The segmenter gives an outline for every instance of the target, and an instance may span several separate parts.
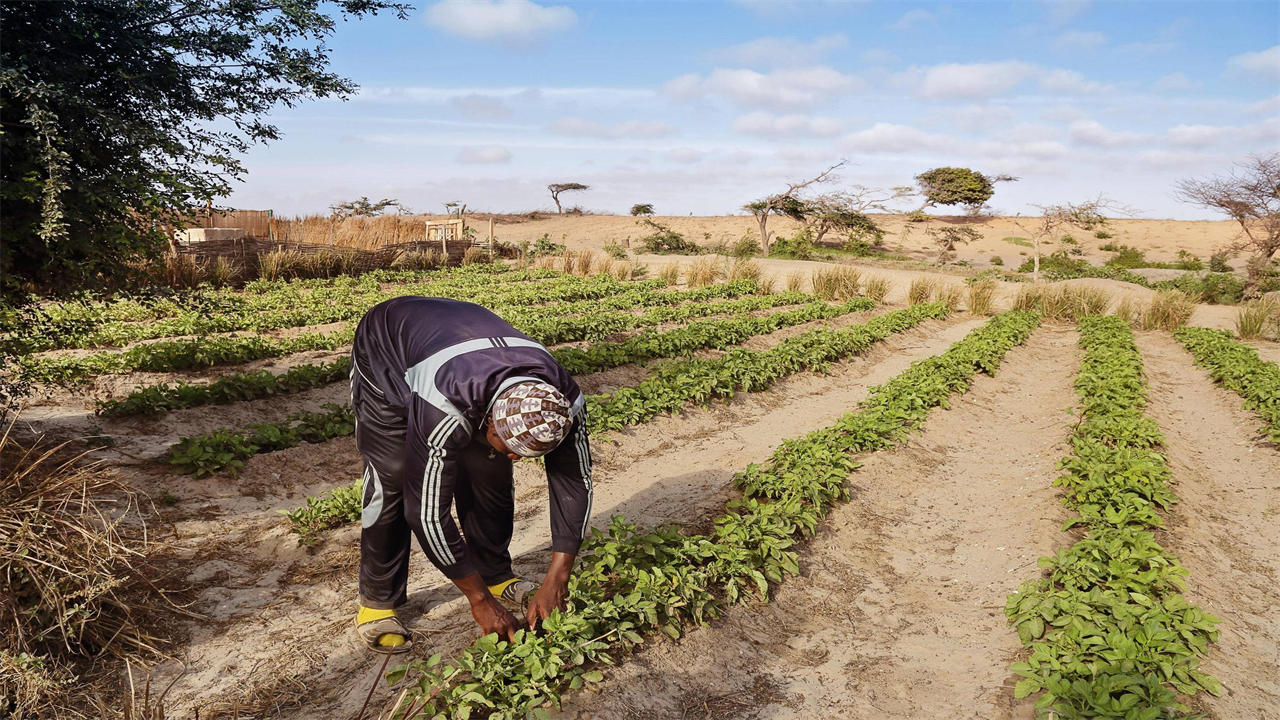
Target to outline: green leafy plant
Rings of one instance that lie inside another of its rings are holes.
[[[1264,361],[1254,348],[1233,340],[1228,332],[1196,327],[1184,327],[1174,331],[1174,336],[1193,356],[1197,364],[1207,369],[1214,381],[1243,397],[1245,407],[1258,413],[1266,423],[1262,431],[1272,443],[1280,444],[1280,367],[1276,363]]]
[[[1075,383],[1083,414],[1071,439],[1073,454],[1060,462],[1064,473],[1054,484],[1064,488],[1063,504],[1078,512],[1063,528],[1085,527],[1084,539],[1038,562],[1045,573],[1008,596],[1005,612],[1023,643],[1031,649],[1028,657],[1009,668],[1021,678],[1013,691],[1017,699],[1043,692],[1036,705],[1039,718],[1162,718],[1191,711],[1178,700],[1178,693],[1223,692],[1220,682],[1199,670],[1200,659],[1218,635],[1217,620],[1181,595],[1186,573],[1173,555],[1157,543],[1151,529],[1164,527],[1159,512],[1177,501],[1169,488],[1170,474],[1160,449],[1163,438],[1155,422],[1145,416],[1146,390],[1142,361],[1129,326],[1117,316],[1090,316],[1080,321],[1080,344],[1086,353]]]

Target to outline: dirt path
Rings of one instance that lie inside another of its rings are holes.
[[[851,478],[855,499],[837,510],[801,555],[803,578],[787,580],[770,605],[732,609],[720,624],[693,632],[677,645],[662,641],[609,674],[602,693],[573,695],[563,715],[574,718],[884,718],[1031,717],[1030,705],[1013,702],[1007,666],[1022,650],[1003,615],[1004,596],[1036,572],[1035,560],[1065,542],[1058,528],[1065,515],[1052,484],[1057,460],[1067,452],[1068,410],[1076,401],[1070,385],[1080,362],[1073,331],[1042,327],[1024,347],[1012,349],[997,378],[981,377],[950,411],[936,410],[923,431],[900,449],[874,455]]]
[[[1191,356],[1166,333],[1142,333],[1138,340],[1151,386],[1149,412],[1165,434],[1167,453],[1180,501],[1168,515],[1170,529],[1162,539],[1189,571],[1187,597],[1222,619],[1220,642],[1211,647],[1203,668],[1220,679],[1229,692],[1223,698],[1204,697],[1201,703],[1216,719],[1280,718],[1280,449],[1257,442],[1258,416],[1242,409],[1237,395],[1215,386],[1204,371],[1194,366]]]
[[[1253,340],[1245,342],[1254,348],[1262,359],[1272,362],[1280,364],[1280,342],[1265,340]]]
[[[195,628],[183,651],[189,674],[175,686],[168,703],[182,718],[199,706],[203,717],[217,700],[274,696],[283,706],[305,698],[306,709],[282,717],[347,717],[358,708],[377,668],[348,630],[354,587],[354,547],[359,529],[350,527],[334,532],[314,557],[298,549],[273,510],[299,504],[301,497],[341,483],[358,473],[358,457],[349,439],[275,453],[269,461],[252,464],[237,482],[241,489],[258,488],[262,501],[223,499],[212,504],[232,511],[180,524],[180,532],[189,537],[205,536],[189,550],[193,579],[209,581],[196,606],[212,620]],[[750,462],[766,459],[781,440],[828,424],[863,398],[868,387],[903,371],[912,361],[940,352],[983,321],[967,319],[943,323],[931,322],[880,344],[868,357],[839,365],[829,375],[799,374],[778,384],[771,392],[738,396],[732,403],[664,418],[592,441],[598,464],[594,525],[606,524],[611,513],[623,513],[642,522],[698,521],[723,507],[732,473]],[[463,603],[419,553],[415,555],[406,618],[425,634],[421,654],[455,651],[473,639],[476,631]],[[512,547],[518,570],[535,576],[545,568],[548,537],[544,480],[532,464],[517,466],[517,538]],[[293,644],[284,649],[259,640],[271,632],[288,636]],[[178,669],[172,664],[157,671],[157,681],[167,682]],[[280,495],[286,478],[297,485]],[[185,490],[200,492],[191,482]]]

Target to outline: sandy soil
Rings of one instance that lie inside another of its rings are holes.
[[[1198,702],[1216,718],[1280,718],[1280,543],[1280,448],[1259,442],[1258,415],[1241,409],[1239,396],[1214,385],[1208,375],[1193,364],[1191,357],[1168,334],[1143,333],[1138,337],[1151,388],[1149,412],[1165,434],[1167,453],[1181,502],[1168,514],[1169,529],[1162,539],[1189,571],[1187,597],[1222,619],[1220,642],[1211,647],[1203,668],[1221,680],[1228,691],[1224,698],[1205,697]]]
[[[1097,239],[1092,234],[1072,233],[1087,257],[1096,263],[1111,256],[1096,247],[1109,242],[1129,245],[1143,250],[1150,260],[1173,261],[1181,249],[1203,258],[1233,244],[1239,227],[1230,221],[1183,221],[1152,219],[1116,219],[1111,222],[1110,239]],[[650,229],[639,224],[636,217],[589,215],[585,216],[547,216],[535,221],[498,225],[496,232],[500,240],[513,243],[532,242],[544,235],[573,249],[586,248],[600,249],[611,242],[625,245],[652,233]],[[936,223],[970,224],[982,235],[982,239],[960,248],[956,259],[966,260],[977,267],[989,267],[992,256],[1000,256],[1006,268],[1014,268],[1033,253],[1031,249],[1004,241],[1006,237],[1030,238],[1034,221],[1004,217],[975,221],[959,217],[938,217]],[[732,243],[749,234],[758,238],[758,227],[754,218],[744,215],[711,217],[657,217],[653,219],[701,244]],[[902,215],[879,215],[875,218],[888,233],[886,243],[891,249],[922,260],[935,261],[938,252],[918,223],[907,223]],[[770,218],[769,227],[775,236],[791,236],[795,231],[798,223],[782,218]],[[1044,253],[1057,249],[1056,242],[1053,247],[1041,248]],[[1235,259],[1233,263],[1243,266],[1243,259]]]
[[[355,527],[334,532],[316,556],[298,549],[274,509],[298,505],[303,497],[345,482],[359,473],[359,459],[349,438],[320,445],[295,448],[256,459],[236,481],[220,476],[199,482],[154,476],[149,481],[183,498],[173,512],[188,517],[175,523],[176,533],[186,541],[183,559],[199,588],[196,608],[211,620],[194,626],[183,650],[187,673],[170,694],[170,707],[181,712],[202,708],[202,716],[232,697],[249,703],[270,690],[283,705],[299,698],[290,688],[306,685],[306,709],[284,717],[344,716],[354,714],[377,669],[347,628],[354,585]],[[902,371],[913,360],[940,352],[981,322],[977,319],[928,324],[885,343],[865,359],[843,364],[828,376],[802,374],[777,385],[772,392],[743,396],[731,403],[658,420],[625,432],[592,439],[598,462],[594,525],[606,524],[610,515],[618,512],[643,522],[699,521],[724,506],[731,474],[747,463],[765,459],[783,438],[826,425],[855,405],[869,387]],[[407,617],[423,632],[422,654],[455,651],[473,639],[476,632],[465,605],[420,555],[415,558]],[[512,548],[519,570],[535,576],[544,567],[548,542],[544,478],[530,465],[517,468],[517,537]],[[293,644],[286,649],[257,640],[270,632],[288,634]],[[176,663],[157,670],[157,681],[166,682],[180,672]]]
[[[1044,327],[1024,347],[1011,350],[996,379],[982,377],[949,411],[936,410],[922,432],[901,449],[875,454],[851,478],[854,500],[837,510],[801,554],[802,577],[786,580],[772,604],[733,609],[715,626],[694,631],[678,644],[660,642],[611,674],[601,694],[574,696],[563,715],[576,718],[812,718],[1031,717],[1029,705],[1012,702],[1007,665],[1017,659],[1022,647],[1004,621],[1004,596],[1035,573],[1035,560],[1064,542],[1057,529],[1065,515],[1051,486],[1057,459],[1065,453],[1074,396],[1070,384],[1079,361],[1073,331]]]

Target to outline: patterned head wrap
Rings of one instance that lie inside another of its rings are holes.
[[[511,451],[525,458],[540,457],[557,447],[568,434],[571,423],[569,402],[560,391],[547,383],[527,381],[513,384],[501,392],[493,403],[490,420],[496,433]]]

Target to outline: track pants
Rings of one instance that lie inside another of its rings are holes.
[[[422,479],[403,477],[407,422],[402,410],[387,401],[381,391],[356,373],[352,381],[352,404],[356,419],[355,442],[365,461],[362,495],[362,522],[359,588],[361,606],[388,610],[406,603],[411,539],[416,536],[420,546],[426,548],[426,533],[420,522]],[[454,508],[467,548],[467,554],[487,586],[514,578],[509,548],[514,524],[513,463],[477,438],[459,457],[460,472],[454,488]]]

